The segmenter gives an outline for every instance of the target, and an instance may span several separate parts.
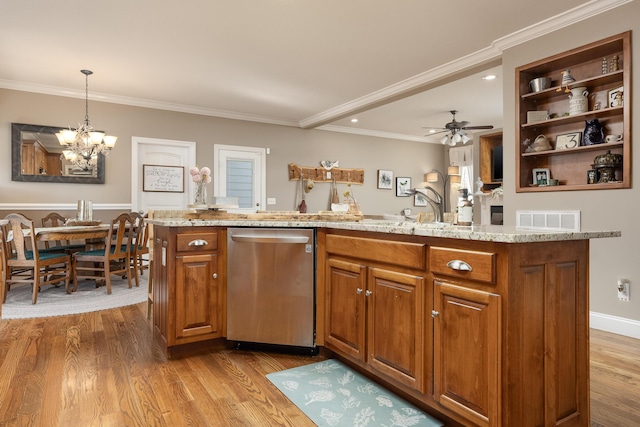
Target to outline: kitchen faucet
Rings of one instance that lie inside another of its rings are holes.
[[[444,201],[442,197],[436,190],[429,186],[425,184],[424,188],[415,188],[406,190],[404,194],[410,195],[414,195],[419,192],[426,200],[431,206],[434,212],[435,218],[435,222],[442,222],[444,213],[444,207],[443,203]],[[426,190],[431,191],[435,197],[435,198],[430,197]]]

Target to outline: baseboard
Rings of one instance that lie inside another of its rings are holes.
[[[627,336],[633,338],[640,339],[640,321],[594,312],[590,312],[590,327],[596,329],[621,335]]]

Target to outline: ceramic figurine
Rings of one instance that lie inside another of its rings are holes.
[[[598,144],[605,142],[604,128],[598,119],[584,121],[586,123],[583,135],[583,140],[582,145],[586,146]]]
[[[559,92],[562,91],[563,86],[565,88],[565,92],[570,93],[570,90],[568,86],[570,83],[575,82],[575,78],[572,77],[569,69],[566,69],[566,70],[562,72],[562,76],[561,83],[560,87],[556,90]]]
[[[616,55],[614,55],[611,60],[609,70],[609,72],[619,71],[619,57]]]

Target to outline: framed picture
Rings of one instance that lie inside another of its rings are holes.
[[[533,178],[533,184],[540,186],[545,186],[549,184],[550,176],[550,168],[534,168],[532,172]]]
[[[623,87],[621,87],[608,91],[608,107],[619,107],[623,106]]]
[[[408,197],[409,195],[410,194],[405,194],[405,191],[411,189],[411,178],[409,177],[396,177],[396,196],[401,197]]]
[[[428,206],[427,200],[426,199],[422,194],[418,193],[414,195],[414,206],[420,207],[424,207]]]
[[[555,150],[562,150],[575,148],[579,147],[582,139],[582,132],[572,132],[564,134],[557,135],[556,139]]]
[[[378,183],[377,188],[380,189],[393,189],[393,171],[387,170],[378,170]]]
[[[143,164],[143,192],[184,192],[184,166],[173,166],[151,165]]]

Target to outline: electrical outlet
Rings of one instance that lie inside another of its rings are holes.
[[[617,281],[618,299],[624,301],[629,301],[630,297],[630,281],[627,279],[618,279]]]
[[[275,205],[276,203],[276,198],[267,198],[267,205]]]

